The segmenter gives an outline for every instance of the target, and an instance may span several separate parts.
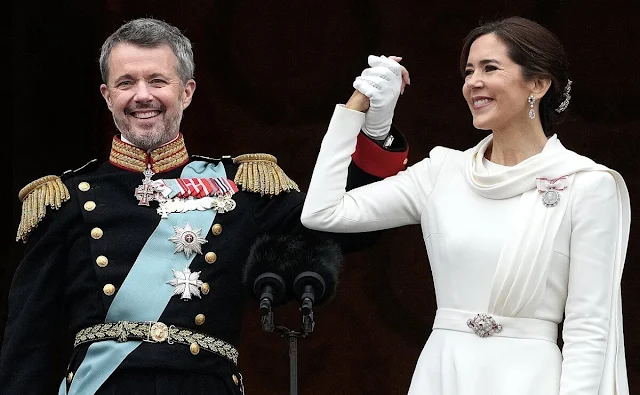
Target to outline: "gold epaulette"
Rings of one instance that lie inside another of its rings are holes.
[[[16,240],[25,242],[31,232],[45,216],[47,206],[57,210],[61,207],[62,203],[70,199],[70,195],[68,189],[62,182],[59,176],[49,175],[38,179],[28,184],[20,190],[18,196],[23,205],[21,219],[17,233]]]
[[[258,193],[262,195],[277,195],[282,192],[288,192],[292,190],[300,191],[298,185],[286,175],[282,169],[277,164],[277,160],[273,155],[262,153],[253,153],[251,154],[244,154],[233,158],[233,162],[240,165],[233,181],[238,185],[242,187],[242,190]]]

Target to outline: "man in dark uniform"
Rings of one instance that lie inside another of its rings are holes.
[[[27,185],[19,194],[24,206],[17,239],[27,242],[26,254],[15,275],[9,297],[9,313],[0,360],[0,391],[4,394],[43,394],[55,391],[46,387],[52,343],[58,341],[50,327],[63,311],[67,311],[69,329],[75,336],[74,350],[58,394],[241,394],[243,382],[237,368],[240,327],[246,292],[242,284],[242,270],[252,244],[263,234],[295,235],[304,231],[299,221],[304,195],[277,165],[276,158],[267,154],[249,154],[217,160],[190,156],[179,128],[184,108],[189,106],[195,90],[193,54],[189,40],[175,27],[154,19],[139,19],[124,24],[103,43],[100,61],[103,82],[100,89],[121,135],[114,137],[108,162],[91,162],[82,168],[57,176],[46,176]],[[354,160],[361,175],[385,176],[403,169],[407,150],[382,148],[381,144],[364,137],[359,141]]]

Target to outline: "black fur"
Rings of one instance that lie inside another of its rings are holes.
[[[319,234],[309,234],[304,237],[304,247],[303,255],[300,266],[297,269],[296,276],[302,272],[307,271],[318,273],[324,280],[326,284],[326,288],[324,293],[321,298],[316,299],[314,304],[318,306],[331,300],[336,292],[339,281],[339,276],[342,270],[343,262],[343,255],[340,247],[337,242],[328,236]]]
[[[283,236],[263,235],[254,243],[250,250],[248,259],[243,272],[243,282],[248,290],[253,294],[253,285],[256,278],[263,273],[270,272],[277,274],[284,279],[287,289],[287,298],[295,298],[292,292],[294,279],[301,273],[308,271],[318,273],[324,280],[326,284],[325,294],[314,303],[318,305],[331,300],[337,289],[339,275],[342,269],[343,257],[341,249],[337,242],[328,236],[316,233],[308,233],[304,235],[292,236]]]
[[[276,274],[283,278],[288,289],[293,283],[295,268],[299,266],[302,257],[303,243],[301,239],[288,236],[274,236],[266,234],[257,239],[255,243],[251,247],[247,261],[243,271],[243,282],[246,288],[253,294],[253,288],[255,279],[261,274],[271,272]]]

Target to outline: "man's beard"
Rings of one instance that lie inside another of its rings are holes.
[[[153,126],[152,132],[143,134],[137,133],[131,130],[125,122],[120,123],[117,117],[113,113],[113,119],[117,128],[125,139],[135,146],[146,151],[149,151],[159,147],[169,142],[177,135],[182,117],[182,110],[177,116],[168,118],[164,123]]]

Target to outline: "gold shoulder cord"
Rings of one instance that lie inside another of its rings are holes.
[[[277,159],[273,155],[262,153],[254,153],[250,154],[244,154],[233,158],[233,162],[240,165],[234,179],[236,185],[241,186],[243,191],[258,193],[262,195],[277,195],[283,192],[290,192],[291,190],[300,191],[298,185],[286,175],[282,169],[277,164]]]
[[[22,213],[20,222],[17,233],[16,240],[25,242],[33,229],[37,227],[46,214],[46,207],[48,206],[56,210],[60,208],[63,202],[69,200],[70,196],[69,191],[58,176],[50,175],[36,180],[30,183],[20,190],[18,196],[22,203]]]

